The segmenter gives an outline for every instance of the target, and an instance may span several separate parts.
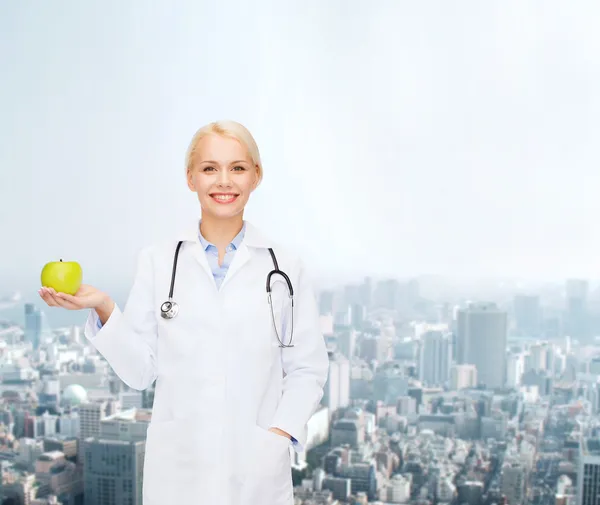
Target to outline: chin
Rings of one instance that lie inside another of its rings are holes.
[[[212,205],[204,209],[205,212],[218,219],[229,219],[238,216],[243,211],[243,207],[241,208],[230,209],[222,208],[216,208]]]

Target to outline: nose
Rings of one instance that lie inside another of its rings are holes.
[[[227,187],[231,186],[231,183],[230,174],[228,170],[220,170],[219,172],[218,179],[217,183],[219,187]]]

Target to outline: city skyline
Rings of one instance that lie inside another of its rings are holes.
[[[446,504],[493,505],[506,497],[511,505],[552,505],[555,493],[567,495],[572,505],[577,494],[593,495],[592,477],[597,474],[597,436],[600,432],[600,346],[594,336],[600,333],[600,306],[591,302],[588,283],[573,279],[563,284],[563,302],[549,307],[537,296],[513,296],[514,307],[466,301],[459,306],[422,298],[419,280],[402,281],[364,279],[361,284],[348,284],[320,292],[318,306],[322,332],[328,348],[329,368],[324,395],[308,426],[307,450],[293,457],[294,497],[301,499],[329,493],[342,504],[368,498],[370,503],[416,505],[419,494]],[[48,324],[46,312],[20,299],[17,293],[1,299],[14,302],[26,313],[23,328],[0,321],[3,339],[0,381],[5,415],[15,419],[5,453],[14,453],[13,462],[3,462],[6,480],[3,505],[17,505],[13,498],[36,482],[34,505],[46,505],[43,494],[58,495],[61,505],[78,505],[73,496],[85,494],[85,503],[139,503],[147,431],[152,422],[154,384],[142,391],[128,388],[84,334],[81,323],[58,328]],[[124,473],[114,469],[132,461]],[[583,475],[587,479],[577,487],[572,484]],[[485,463],[475,472],[476,459]],[[50,473],[61,477],[47,482]]]

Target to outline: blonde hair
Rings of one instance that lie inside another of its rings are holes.
[[[201,139],[207,135],[214,134],[234,139],[240,142],[247,150],[249,155],[257,169],[258,179],[257,185],[261,182],[263,175],[263,169],[259,151],[256,141],[248,129],[241,124],[231,120],[222,120],[212,122],[200,128],[194,135],[190,143],[186,155],[185,162],[186,176],[192,166],[193,158],[198,144]]]

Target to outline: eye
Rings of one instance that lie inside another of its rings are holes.
[[[239,166],[234,167],[234,170],[243,171],[247,170],[246,169],[245,167],[241,166],[237,165]]]
[[[214,170],[214,167],[210,166],[208,166],[204,168],[203,171],[204,172],[211,171],[209,170]]]

